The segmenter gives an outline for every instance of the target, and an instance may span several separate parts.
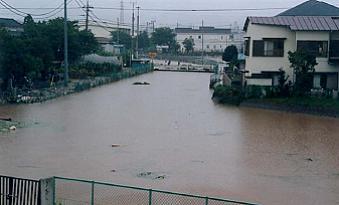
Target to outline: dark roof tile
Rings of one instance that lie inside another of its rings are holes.
[[[278,16],[276,17],[248,17],[247,22],[245,26],[245,31],[247,28],[248,23],[264,25],[281,26],[286,26],[295,31],[339,31],[339,18],[337,18],[326,16]]]
[[[309,0],[297,6],[279,14],[277,15],[280,16],[339,16],[339,8],[329,4],[328,3],[315,0]]]

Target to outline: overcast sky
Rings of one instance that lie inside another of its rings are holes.
[[[143,11],[140,12],[140,20],[143,25],[152,20],[156,20],[156,26],[169,26],[173,27],[178,23],[181,27],[194,26],[199,26],[204,19],[204,25],[224,27],[237,22],[241,28],[247,16],[272,16],[284,11],[282,10],[262,10],[260,11],[246,11],[200,12],[165,12]],[[170,9],[231,9],[254,8],[291,8],[305,1],[303,0],[138,0],[137,3],[141,8],[151,9],[149,8]],[[31,7],[56,7],[61,4],[64,0],[4,0],[13,6],[18,8]],[[120,15],[120,10],[102,10],[94,9],[93,11],[97,17],[116,22]],[[90,0],[91,6],[98,7],[120,7],[120,0]],[[85,13],[79,9],[70,9],[69,12],[70,18],[74,20],[85,19],[81,15]],[[23,18],[12,14],[8,11],[4,10],[0,10],[0,17],[11,17],[19,20]],[[124,15],[125,23],[131,23],[131,10],[125,10]],[[131,9],[133,0],[125,0],[124,7],[127,9]],[[339,7],[339,0],[326,0],[326,2]],[[48,10],[23,10],[32,13],[41,13],[48,12]],[[70,3],[69,7],[74,7],[78,6],[74,0]],[[81,0],[84,2],[87,0]]]

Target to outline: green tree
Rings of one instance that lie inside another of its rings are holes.
[[[127,49],[131,49],[132,39],[131,35],[126,32],[122,31],[112,31],[111,33],[112,41],[118,44],[125,45],[123,46]]]
[[[313,86],[313,79],[315,68],[315,67],[318,63],[316,61],[316,57],[303,50],[298,50],[300,51],[292,52],[291,51],[287,54],[289,55],[289,60],[291,64],[291,68],[293,68],[294,72],[296,78],[294,86],[294,91],[295,91],[297,95],[301,95],[302,96],[307,94]]]
[[[175,39],[176,35],[172,29],[168,27],[162,27],[160,28],[156,28],[154,32],[153,34],[152,32],[152,42],[156,45],[164,46],[165,45],[170,47],[168,48],[172,51],[175,51],[176,47],[176,41]]]
[[[188,53],[192,53],[194,50],[194,44],[195,46],[194,40],[191,36],[190,38],[186,38],[183,42],[183,44],[185,48],[185,51],[188,55]]]
[[[0,41],[1,53],[0,57],[1,77],[3,82],[4,80],[3,86],[10,84],[16,87],[23,87],[32,84],[32,82],[47,82],[60,65],[64,58],[63,53],[64,48],[63,35],[63,19],[61,18],[35,23],[31,16],[27,16],[23,23],[24,31],[22,35],[16,36],[9,35],[5,30],[0,30]],[[68,22],[69,32],[69,57],[71,63],[75,62],[82,56],[93,52],[98,48],[98,44],[93,34],[85,31],[80,31],[76,22]],[[59,61],[58,65],[54,64]]]
[[[146,50],[150,47],[150,39],[147,32],[145,31],[143,32],[139,35],[139,48]]]
[[[286,76],[286,71],[281,68],[279,69],[278,82],[278,91],[280,96],[284,97],[288,97],[290,94],[290,85],[288,84],[287,83],[289,76]]]
[[[230,45],[232,46],[228,46],[224,51],[222,58],[223,61],[228,62],[234,62],[238,60],[238,51],[236,46],[234,45]]]

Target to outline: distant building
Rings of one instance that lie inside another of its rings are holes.
[[[313,87],[318,88],[338,90],[339,82],[339,8],[326,3],[314,0],[310,0],[278,15],[273,17],[248,17],[246,21],[244,29],[245,33],[245,47],[247,78],[247,84],[251,85],[274,86],[278,85],[278,75],[279,69],[285,70],[291,81],[295,82],[294,72],[290,65],[287,52],[291,51],[304,50],[316,56],[318,64],[315,68],[315,73],[313,79]]]
[[[24,31],[23,27],[24,26],[16,21],[17,20],[6,18],[0,18],[0,28],[4,28],[5,29],[12,35],[19,35]]]
[[[180,44],[183,52],[185,51],[184,48],[183,43],[186,38],[188,39],[192,38],[194,41],[194,52],[200,52],[203,50],[206,52],[223,52],[227,46],[232,45],[236,45],[240,51],[243,44],[243,40],[242,36],[239,36],[239,33],[232,33],[232,29],[219,28],[211,27],[199,27],[199,29],[187,28],[175,28],[176,38],[177,42]]]
[[[94,23],[90,23],[88,27],[88,28],[95,36],[96,37],[111,38],[111,32],[113,31],[117,31],[118,29],[118,27],[116,26],[109,26],[99,25]],[[119,27],[119,31],[131,34],[131,29],[123,27]],[[79,24],[81,30],[85,29],[85,25],[83,24]]]

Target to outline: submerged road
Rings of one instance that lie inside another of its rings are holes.
[[[41,178],[55,175],[98,180],[108,182],[199,194],[269,204],[339,204],[339,119],[255,109],[232,107],[217,105],[210,100],[211,92],[208,88],[210,75],[201,73],[185,73],[155,72],[125,80],[81,93],[67,96],[40,104],[0,106],[0,114],[26,123],[25,127],[13,132],[0,134],[0,174],[34,178]],[[150,82],[150,86],[138,86],[132,85],[135,81]],[[142,177],[144,172],[151,172],[153,176],[165,176],[160,178]]]

